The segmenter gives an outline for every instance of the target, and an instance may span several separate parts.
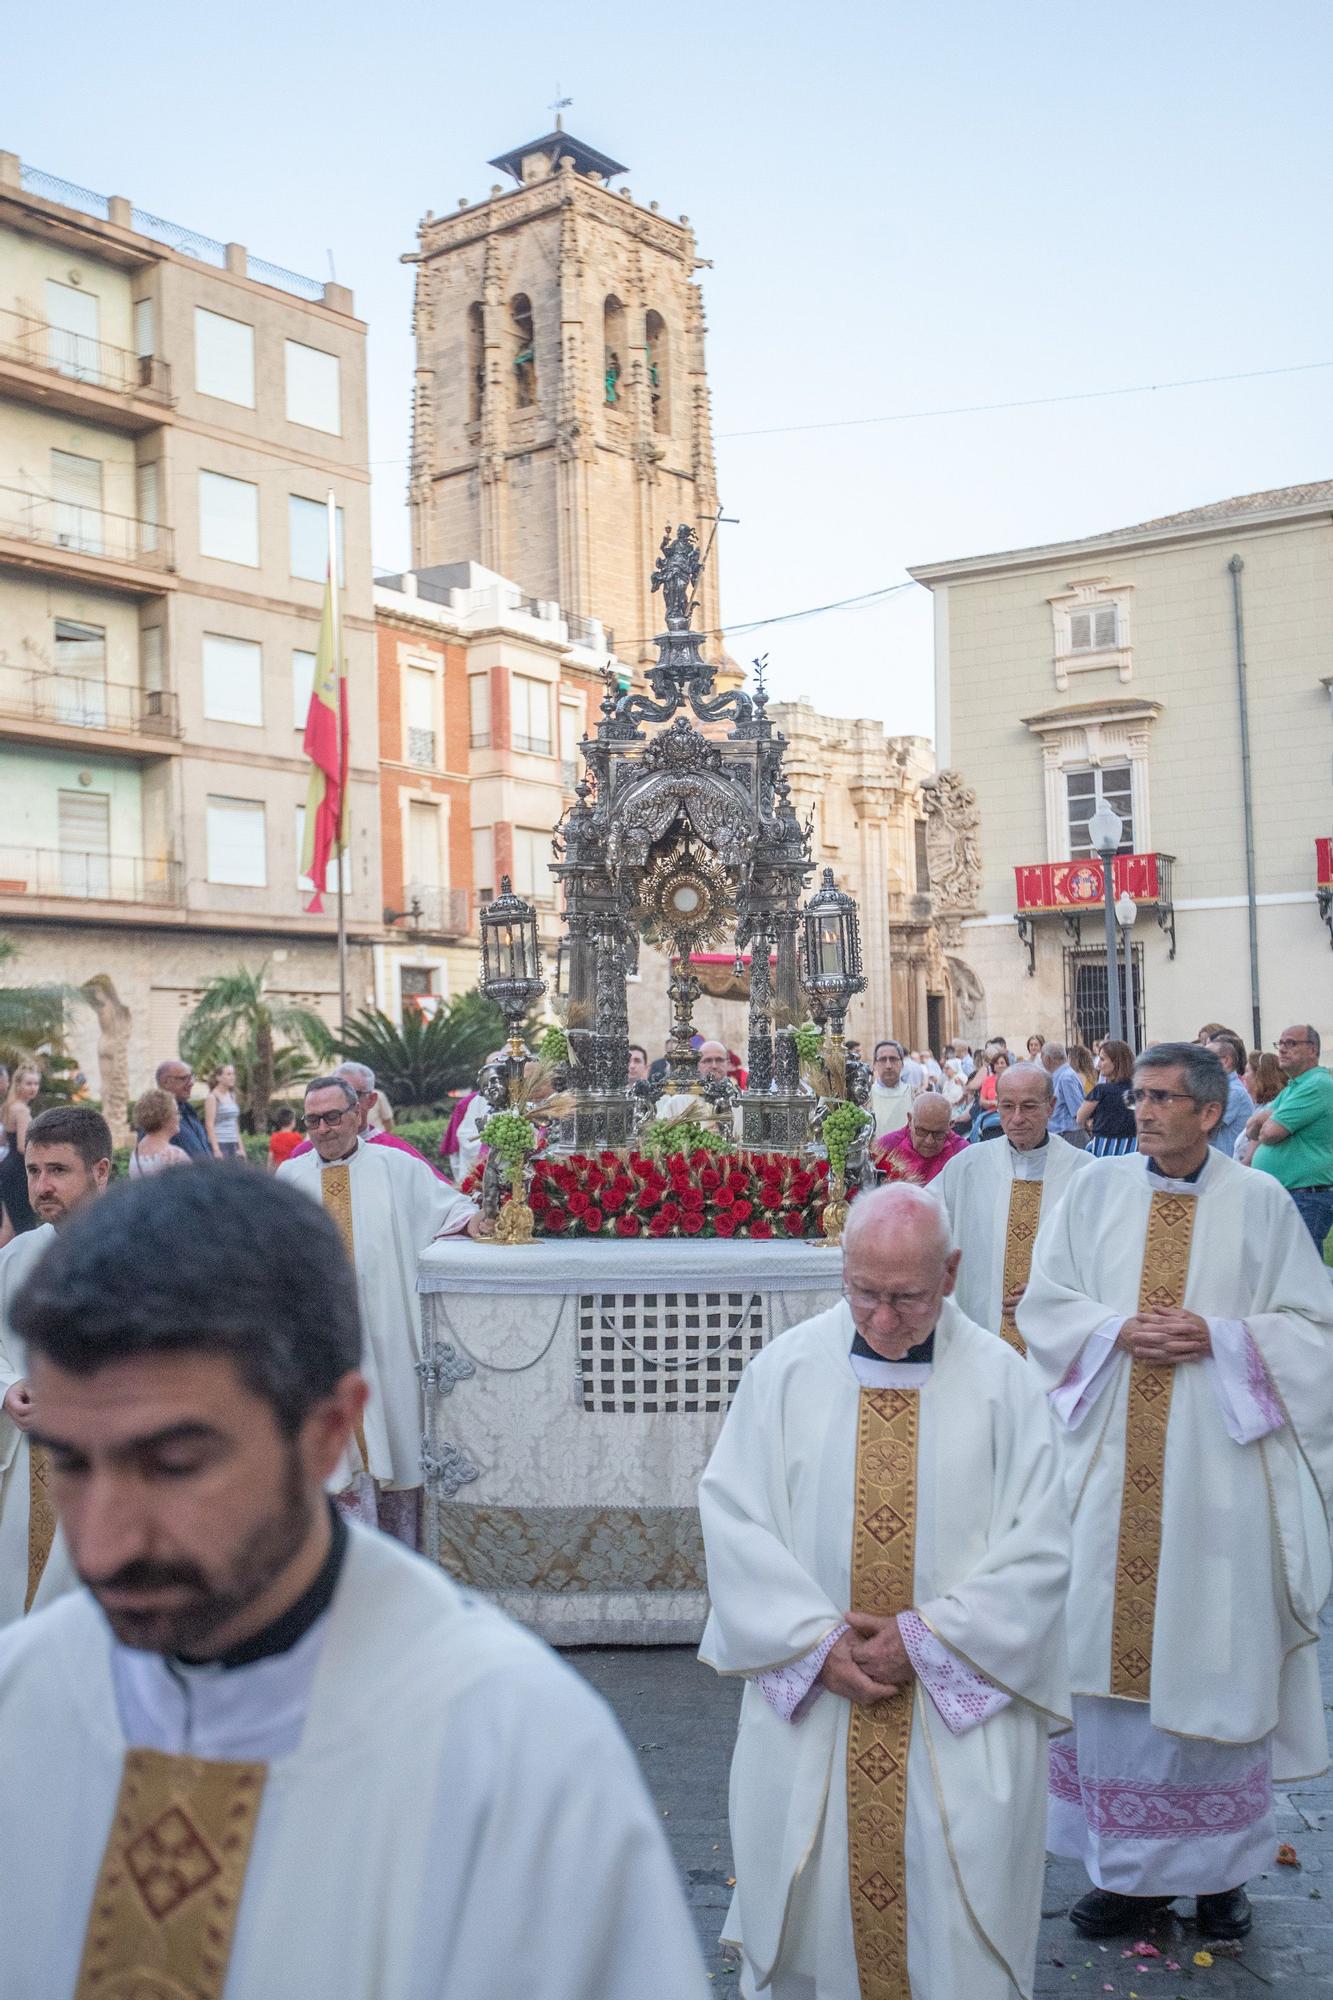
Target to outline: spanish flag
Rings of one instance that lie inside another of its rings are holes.
[[[348,730],[346,669],[335,597],[336,584],[331,560],[325,589],[313,686],[302,745],[312,765],[305,815],[301,872],[314,883],[314,892],[306,907],[307,913],[321,913],[330,861],[344,853],[347,843],[347,798]]]

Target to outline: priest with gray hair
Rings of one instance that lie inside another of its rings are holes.
[[[1063,1614],[1068,1572],[1068,1514],[1054,1429],[1037,1381],[1016,1353],[962,1314],[952,1299],[959,1261],[938,1203],[922,1189],[898,1184],[856,1197],[843,1241],[843,1302],[787,1332],[748,1365],[699,1490],[712,1607],[700,1657],[745,1684],[729,1794],[737,1887],[723,1937],[740,1948],[742,2000],[862,2000],[862,1995],[915,1996],[915,2000],[1011,2000],[1032,1991],[1041,1895],[1048,1731],[1069,1721]]]
[[[1056,1098],[1051,1073],[1038,1063],[1018,1063],[1004,1071],[997,1082],[996,1107],[1005,1142],[970,1146],[950,1160],[931,1190],[947,1214],[954,1241],[962,1250],[957,1291],[958,1304],[974,1320],[998,1334],[1021,1353],[1026,1352],[1014,1317],[1029,1277],[1033,1251],[1040,1227],[1053,1213],[1072,1177],[1090,1161],[1087,1152],[1052,1141],[1048,1129]]]
[[[1320,1613],[1330,1589],[1329,1511],[1333,1503],[1333,1298],[1326,1270],[1285,1190],[1209,1146],[1228,1103],[1228,1079],[1215,1053],[1196,1044],[1165,1043],[1140,1055],[1133,1075],[1138,1154],[1098,1159],[1075,1177],[1036,1246],[1031,1277],[1017,1313],[1029,1363],[1060,1421],[1073,1511],[1073,1564],[1068,1613],[1075,1730],[1052,1748],[1049,1846],[1084,1863],[1094,1886],[1069,1913],[1085,1936],[1139,1936],[1174,1898],[1191,1895],[1203,1937],[1239,1939],[1253,1923],[1244,1882],[1271,1864],[1276,1842],[1272,1785],[1324,1771],[1329,1755],[1316,1656]]]

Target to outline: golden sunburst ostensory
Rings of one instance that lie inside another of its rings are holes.
[[[711,856],[702,855],[688,846],[659,857],[642,879],[639,921],[644,940],[693,953],[721,940],[730,928],[731,911],[729,890],[725,875]]]

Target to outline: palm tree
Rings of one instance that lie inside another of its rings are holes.
[[[59,983],[25,986],[0,984],[0,1060],[12,1068],[16,1063],[33,1060],[43,1050],[60,1044],[63,1037],[66,1004],[79,996],[76,989]],[[19,949],[10,938],[0,937],[0,968],[18,959]]]
[[[366,1064],[375,1071],[377,1081],[398,1109],[428,1112],[442,1104],[452,1090],[471,1086],[486,1055],[503,1042],[507,1031],[499,1009],[475,990],[441,1006],[429,1020],[416,1009],[407,1010],[401,1027],[378,1009],[366,1009],[349,1019],[344,1034],[333,1043],[341,1057]]]
[[[329,1045],[328,1027],[313,1010],[278,1000],[268,984],[269,961],[254,971],[242,965],[212,980],[182,1027],[181,1052],[201,1071],[232,1060],[238,1069],[238,1094],[242,1094],[254,1131],[263,1132],[267,1126],[279,1055],[275,1038],[282,1037],[302,1051],[322,1052]],[[298,1080],[289,1074],[283,1081]]]

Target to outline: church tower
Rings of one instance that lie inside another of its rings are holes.
[[[665,527],[686,521],[706,544],[718,505],[704,349],[704,319],[694,232],[608,184],[628,170],[560,129],[491,161],[516,183],[441,219],[427,213],[418,233],[415,308],[416,362],[410,497],[414,567],[474,560],[518,582],[526,593],[611,628],[617,655],[632,667],[651,660],[662,613],[647,584]],[[707,657],[722,662],[716,540],[700,588],[696,626],[707,632]]]

